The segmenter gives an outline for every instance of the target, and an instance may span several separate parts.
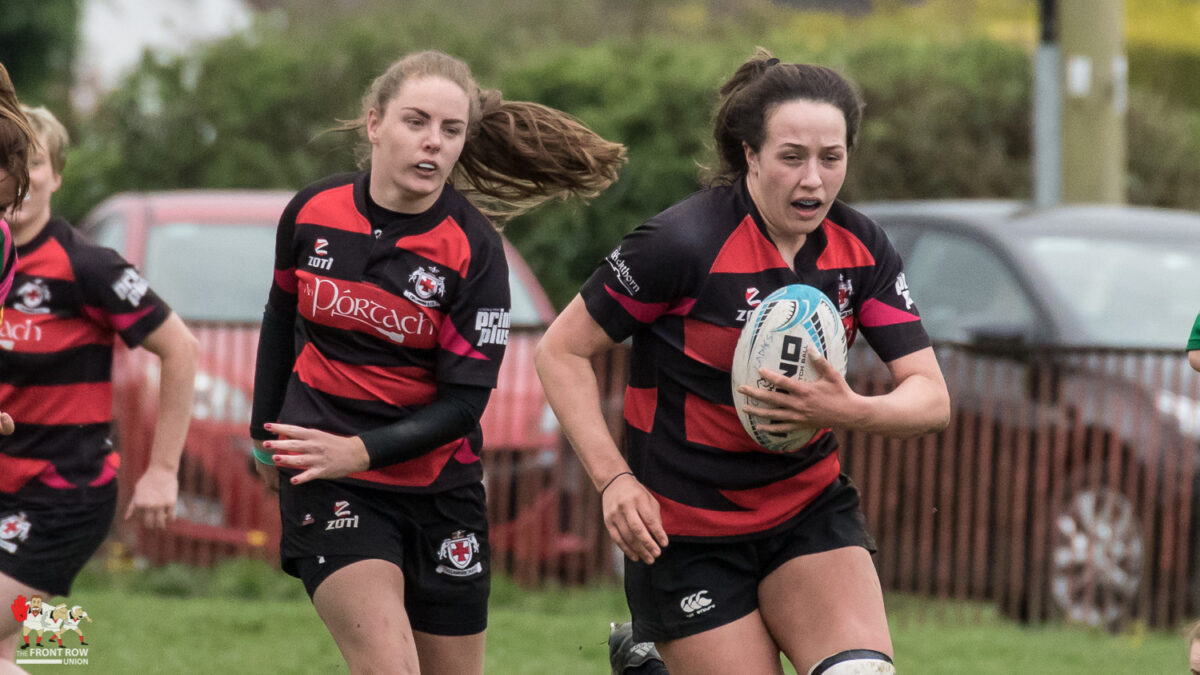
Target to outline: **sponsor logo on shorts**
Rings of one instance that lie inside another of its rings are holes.
[[[477,311],[475,322],[475,328],[479,335],[477,346],[488,344],[504,345],[508,344],[510,321],[510,312],[506,309],[481,309]]]
[[[10,606],[14,619],[22,625],[22,636],[18,640],[16,664],[87,665],[89,648],[81,626],[84,622],[91,623],[92,619],[82,606],[63,603],[55,605],[44,602],[41,595],[35,594],[27,599],[22,595],[18,595]],[[68,645],[63,641],[73,631],[76,635],[80,645]]]
[[[712,609],[715,605],[714,601],[707,597],[709,590],[702,590],[683,597],[680,602],[680,606],[686,617],[689,618],[706,612]]]
[[[475,556],[480,550],[478,541],[474,533],[468,533],[462,530],[458,530],[443,540],[438,552],[438,560],[451,562],[452,568],[442,564],[437,566],[435,571],[441,574],[458,577],[464,577],[479,574],[482,570],[482,563],[475,560]]]
[[[145,296],[149,289],[148,282],[140,276],[134,268],[127,268],[119,279],[111,286],[119,298],[128,302],[131,306],[136,307],[140,304],[141,299]]]
[[[315,520],[311,513],[306,513],[301,522],[301,526],[305,526],[313,524]]]
[[[328,252],[327,248],[329,243],[327,239],[323,238],[317,238],[314,243],[313,255],[308,256],[307,263],[312,268],[330,271],[334,259],[328,256]]]
[[[18,550],[18,542],[24,542],[28,537],[32,525],[23,511],[15,514],[11,514],[0,520],[0,548],[11,554]]]
[[[45,281],[40,278],[35,278],[24,283],[14,291],[18,301],[13,305],[15,309],[25,313],[40,314],[48,313],[52,310],[47,306],[43,306],[51,299],[51,293]]]
[[[619,245],[617,248],[612,251],[606,259],[606,261],[616,275],[618,280],[625,289],[632,295],[636,295],[641,288],[634,278],[627,264],[621,257],[621,249]]]
[[[359,516],[351,514],[349,501],[339,500],[335,502],[334,511],[335,518],[327,522],[326,531],[341,529],[358,528],[359,524]]]
[[[427,307],[440,307],[440,301],[436,300],[434,296],[441,297],[445,295],[445,277],[437,275],[440,270],[435,266],[431,266],[427,271],[423,265],[409,275],[408,282],[415,284],[413,289],[404,291],[404,296],[417,304]]]

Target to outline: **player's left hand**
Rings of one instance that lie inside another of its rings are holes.
[[[763,406],[748,405],[743,407],[746,412],[769,421],[758,428],[768,432],[787,432],[799,428],[822,428],[847,425],[853,421],[859,397],[849,386],[842,375],[811,347],[808,354],[810,365],[819,376],[817,380],[810,382],[793,379],[775,371],[764,368],[759,369],[760,376],[773,384],[775,391],[744,385],[738,388],[739,392],[767,405]]]
[[[136,484],[133,496],[124,517],[128,520],[137,515],[141,516],[143,524],[150,529],[161,529],[166,527],[167,523],[174,519],[179,484],[177,472],[152,466],[146,470]]]
[[[265,426],[267,430],[278,435],[281,440],[270,440],[263,443],[267,451],[274,453],[273,458],[277,467],[303,469],[301,473],[290,479],[291,484],[297,485],[316,479],[330,479],[343,477],[369,468],[370,458],[362,441],[356,436],[341,436],[314,429],[279,423],[272,423]]]

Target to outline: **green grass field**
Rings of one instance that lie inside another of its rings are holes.
[[[347,671],[335,646],[297,582],[257,562],[242,561],[206,571],[173,566],[140,574],[103,574],[85,571],[69,601],[83,606],[95,621],[84,625],[88,643],[85,665],[25,665],[30,673],[77,672],[83,675],[145,673],[343,673]],[[900,673],[1006,675],[1017,673],[1162,674],[1187,672],[1186,648],[1181,637],[1174,632],[1138,631],[1117,635],[1060,625],[1027,627],[1002,619],[991,607],[894,595],[887,600]],[[627,617],[622,591],[615,587],[530,591],[498,578],[492,595],[487,656],[487,673],[528,675],[607,674],[607,622]],[[78,650],[78,638],[72,633],[63,642]]]

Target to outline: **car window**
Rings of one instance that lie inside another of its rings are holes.
[[[261,321],[274,262],[275,228],[250,225],[200,225],[192,223],[170,223],[152,228],[148,237],[144,273],[151,286],[182,318],[192,320]],[[515,325],[539,325],[541,321],[529,290],[510,266],[509,277],[512,299],[511,321]]]
[[[113,214],[100,220],[91,231],[90,236],[95,243],[103,247],[114,249],[120,254],[125,255],[125,222],[119,214]]]
[[[514,266],[509,265],[509,278],[511,297],[511,324],[516,326],[527,325],[540,325],[542,322],[529,290],[514,271]]]
[[[950,233],[925,232],[916,242],[905,263],[907,281],[927,332],[935,340],[969,341],[980,329],[989,328],[1001,330],[1007,333],[1032,334],[1035,312],[1032,303],[1011,272],[989,247],[976,240]]]
[[[151,286],[182,318],[193,320],[260,321],[271,280],[274,258],[275,229],[271,227],[232,224],[222,225],[183,223],[171,223],[151,228],[147,240],[144,273]]]
[[[1200,305],[1200,243],[1194,237],[1168,241],[1134,237],[1041,235],[1030,238],[1027,245],[1033,257],[1062,297],[1071,299],[1072,306],[1083,324],[1080,329],[1097,344],[1121,346],[1170,348],[1179,346],[1189,331]]]

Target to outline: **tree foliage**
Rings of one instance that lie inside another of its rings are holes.
[[[23,101],[51,104],[65,109],[73,62],[78,41],[79,0],[4,0],[0,5],[0,60],[9,72]]]
[[[58,208],[73,220],[114,191],[198,187],[298,188],[325,175],[353,167],[354,136],[327,132],[338,120],[358,116],[361,92],[391,61],[414,49],[439,48],[467,60],[483,86],[500,88],[508,99],[534,100],[572,113],[605,137],[628,145],[629,161],[616,184],[589,204],[568,203],[545,206],[510,223],[505,232],[524,254],[558,306],[563,306],[621,235],[698,188],[698,167],[713,162],[711,119],[718,88],[762,39],[783,60],[820,62],[839,68],[859,82],[868,107],[843,197],[850,200],[950,197],[1027,197],[1030,192],[1030,56],[1022,46],[977,37],[943,42],[919,39],[820,40],[802,31],[752,1],[736,13],[723,2],[608,0],[529,0],[511,17],[487,0],[460,0],[457,14],[430,2],[411,2],[400,22],[389,2],[362,0],[335,20],[288,21],[269,13],[248,33],[216,42],[183,56],[161,60],[148,56],[120,90],[108,97],[76,136]],[[1198,208],[1199,114],[1161,96],[1134,91],[1130,113],[1130,197],[1133,202]]]

